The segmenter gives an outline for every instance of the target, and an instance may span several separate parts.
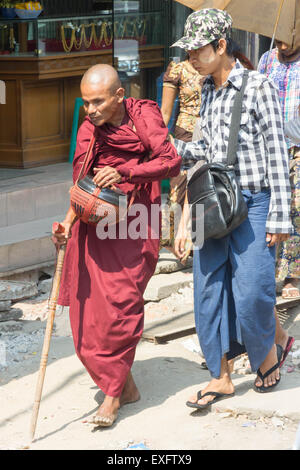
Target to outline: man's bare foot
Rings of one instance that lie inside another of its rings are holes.
[[[118,413],[120,407],[126,404],[135,402],[140,399],[140,395],[132,376],[131,372],[128,373],[127,379],[122,392],[121,397],[113,397],[106,395],[103,402],[92,419],[92,423],[101,426],[109,427],[114,423],[117,417]]]
[[[278,360],[276,346],[275,343],[259,368],[263,376],[269,369],[270,369],[275,365],[277,364]],[[262,381],[257,375],[257,377],[255,381],[255,386],[259,388],[260,387],[264,386],[265,387],[269,387],[276,384],[279,381],[280,377],[280,372],[278,367],[277,369],[270,374],[264,379],[264,383]]]
[[[210,383],[202,390],[201,391],[201,395],[203,395],[208,392],[215,392],[223,394],[230,394],[234,393],[234,386],[230,378],[228,377],[223,377],[220,379],[212,379]],[[193,403],[197,403],[200,405],[205,405],[210,402],[214,400],[214,396],[212,395],[205,396],[205,397],[199,400],[197,400],[197,395],[193,395],[189,400],[189,402]]]
[[[126,404],[133,403],[139,400],[140,399],[140,395],[137,387],[132,376],[131,372],[129,372],[125,386],[124,386],[120,400],[120,406],[122,406]]]
[[[106,395],[103,402],[97,411],[97,413],[93,416],[92,421],[95,424],[99,426],[108,427],[112,425],[116,419],[118,414],[118,411],[120,407],[120,401],[119,397],[111,397]]]

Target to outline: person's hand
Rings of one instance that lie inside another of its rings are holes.
[[[286,233],[277,233],[273,234],[271,233],[267,233],[266,236],[266,241],[269,247],[273,246],[278,243],[288,240],[290,236],[290,234]]]
[[[59,223],[60,222],[54,222],[52,226],[52,236],[51,238],[58,252],[61,246],[66,244],[69,238],[71,238],[71,230],[73,225],[78,218],[75,212],[73,210],[71,205],[68,211],[63,222]]]
[[[66,244],[69,238],[71,238],[71,233],[72,223],[68,222],[61,222],[60,221],[59,226],[60,231],[55,231],[52,227],[52,236],[51,238],[57,249],[61,248],[59,247]]]
[[[108,187],[114,184],[115,183],[120,183],[122,179],[122,177],[115,168],[107,166],[106,166],[102,168],[94,168],[94,170],[93,170],[95,174],[93,181],[98,187],[103,188]]]
[[[174,252],[175,254],[182,263],[183,264],[185,264],[191,248],[190,246],[189,239],[189,235],[186,224],[186,221],[183,215],[174,241]]]

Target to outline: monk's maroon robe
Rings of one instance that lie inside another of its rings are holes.
[[[149,214],[147,226],[148,236],[152,231],[152,237],[134,239],[98,239],[96,232],[96,228],[79,221],[74,224],[71,238],[68,242],[58,303],[70,306],[70,319],[76,352],[82,362],[95,382],[104,393],[110,396],[120,396],[134,359],[135,350],[143,330],[143,315],[144,311],[143,294],[149,280],[154,273],[159,251],[159,230],[152,226],[150,218],[151,205],[160,203],[160,179],[175,176],[179,173],[181,160],[174,148],[167,140],[168,131],[164,125],[160,111],[156,103],[148,100],[137,100],[130,98],[125,101],[126,114],[121,126],[117,127],[107,124],[95,128],[87,117],[79,129],[74,164],[73,180],[77,180],[92,132],[95,132],[96,139],[93,166],[98,168],[108,165],[116,168],[122,176],[122,183],[116,185],[130,196],[136,184],[138,191],[133,204],[145,204]],[[128,216],[128,227],[135,216]]]

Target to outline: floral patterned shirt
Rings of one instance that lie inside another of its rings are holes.
[[[179,110],[179,114],[176,123],[176,125],[184,129],[189,132],[193,133],[196,120],[199,115],[201,103],[201,90],[204,79],[192,66],[187,60],[182,62],[176,63],[172,61],[169,65],[164,75],[163,82],[163,86],[178,88]]]

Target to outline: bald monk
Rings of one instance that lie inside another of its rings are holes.
[[[126,237],[113,239],[98,239],[95,227],[78,220],[70,207],[62,224],[65,232],[61,235],[55,234],[55,243],[59,245],[68,241],[58,303],[70,306],[70,319],[76,352],[92,378],[105,395],[104,400],[92,420],[98,426],[111,426],[116,419],[120,406],[137,401],[140,395],[131,373],[136,347],[142,335],[144,307],[143,294],[149,280],[154,273],[159,251],[159,230],[154,227],[150,216],[151,206],[160,203],[160,180],[179,174],[181,159],[168,140],[168,131],[164,124],[159,108],[155,102],[148,100],[125,99],[123,89],[116,71],[108,65],[98,65],[89,69],[84,75],[81,82],[81,90],[86,117],[79,130],[73,166],[73,180],[77,180],[92,133],[96,139],[89,171],[93,172],[95,184],[102,188],[115,185],[128,195],[128,200],[136,193],[134,204],[143,204],[147,210],[148,217],[146,221],[147,237],[132,240],[128,232]],[[127,227],[138,217],[129,214]]]

